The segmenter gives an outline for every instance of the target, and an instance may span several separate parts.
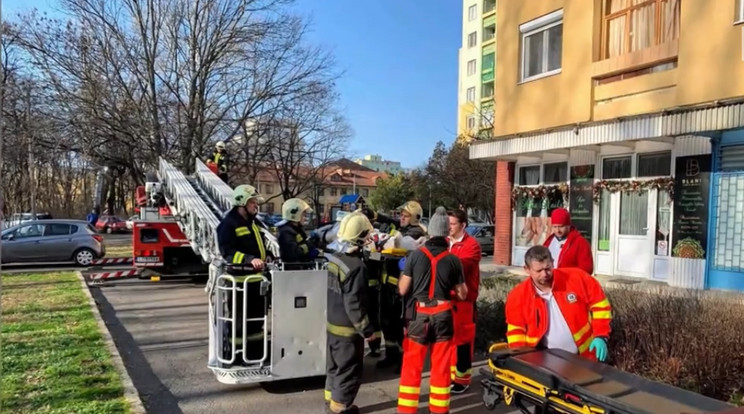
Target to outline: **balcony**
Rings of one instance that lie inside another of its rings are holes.
[[[483,15],[486,15],[492,12],[495,12],[496,8],[496,0],[484,0],[483,5]]]
[[[496,31],[496,20],[495,15],[486,18],[483,22],[483,27],[482,42],[485,44],[491,42],[495,39]]]

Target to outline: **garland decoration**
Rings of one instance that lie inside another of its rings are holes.
[[[607,190],[611,193],[619,192],[630,193],[641,193],[652,189],[663,190],[667,191],[670,197],[670,203],[672,202],[674,194],[674,180],[670,177],[665,177],[648,180],[599,180],[594,183],[593,188],[593,202],[598,204],[601,198],[602,190]]]
[[[560,196],[563,200],[564,204],[567,203],[569,190],[568,184],[564,183],[554,185],[524,186],[514,186],[511,196],[512,200],[512,207],[516,206],[518,199],[528,199],[532,200],[550,198],[557,196]]]

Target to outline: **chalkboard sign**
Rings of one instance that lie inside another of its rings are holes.
[[[676,158],[675,170],[673,224],[672,234],[674,246],[671,254],[676,257],[704,259],[706,254],[707,244],[707,226],[709,199],[709,193],[711,165],[711,154],[681,157]]]
[[[583,165],[581,166],[571,166],[570,176],[569,209],[571,215],[572,225],[577,229],[586,240],[591,242],[592,229],[593,225],[593,197],[594,165]]]

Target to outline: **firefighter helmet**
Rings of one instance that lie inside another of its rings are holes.
[[[368,218],[360,212],[354,212],[345,216],[340,223],[337,238],[340,242],[347,242],[355,244],[363,244],[374,229]]]
[[[225,149],[226,147],[226,146],[224,141],[218,141],[216,144],[216,148],[219,149]]]
[[[234,206],[245,206],[249,200],[254,199],[259,203],[263,203],[264,199],[253,186],[247,185],[240,185],[234,189],[232,202]]]
[[[418,202],[414,201],[409,201],[400,207],[400,210],[406,212],[411,215],[410,223],[413,225],[417,225],[422,216],[423,211],[421,206]]]
[[[304,214],[312,212],[312,209],[308,203],[301,199],[297,198],[293,198],[285,201],[282,206],[282,217],[284,220],[296,222],[301,222]]]

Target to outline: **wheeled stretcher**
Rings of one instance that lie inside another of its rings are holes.
[[[526,414],[545,414],[550,413],[573,414],[688,414],[697,413],[744,414],[744,408],[737,409],[723,402],[675,387],[646,379],[614,368],[608,365],[591,361],[561,350],[537,350],[533,348],[508,349],[505,343],[493,345],[489,351],[488,368],[481,368],[484,405],[489,409],[493,409],[501,402],[514,407]],[[528,409],[534,406],[534,412]]]

